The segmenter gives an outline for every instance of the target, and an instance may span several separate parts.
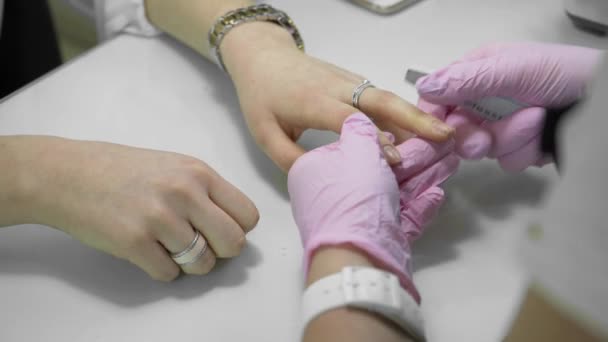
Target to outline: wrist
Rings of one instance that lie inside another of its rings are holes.
[[[220,49],[224,63],[229,74],[233,77],[247,71],[258,60],[266,53],[284,49],[290,51],[299,51],[290,33],[284,28],[272,22],[256,21],[243,24],[233,28],[225,36],[220,46]]]
[[[2,176],[0,176],[0,188],[2,188],[2,194],[0,197],[0,226],[30,223],[41,223],[36,220],[34,207],[37,196],[38,183],[33,176],[33,172],[37,167],[33,164],[38,158],[36,153],[32,146],[32,142],[35,137],[25,136],[4,136],[0,138],[0,167],[2,167]]]
[[[341,245],[337,246],[321,247],[314,252],[307,277],[307,286],[324,277],[341,271],[344,267],[351,266],[361,266],[374,267],[373,263],[364,252],[350,245]]]
[[[66,226],[66,219],[70,216],[71,210],[67,203],[71,193],[78,185],[74,176],[86,169],[81,162],[72,159],[68,156],[75,145],[73,140],[48,136],[13,136],[8,138],[6,154],[2,156],[12,159],[11,168],[12,176],[4,179],[14,183],[7,185],[12,188],[13,200],[8,203],[9,207],[0,209],[0,219],[8,218],[13,220],[12,224],[34,223],[59,228]],[[10,210],[7,215],[3,215],[5,210]]]
[[[304,334],[304,341],[366,340],[398,341],[409,340],[408,336],[424,336],[419,305],[404,291],[398,289],[397,279],[382,272],[375,271],[371,268],[377,268],[364,252],[348,245],[319,248],[315,253],[307,281],[308,285],[302,300],[302,310]]]
[[[308,285],[325,276],[338,272],[345,266],[368,266],[389,272],[397,276],[402,287],[413,297],[416,302],[420,303],[420,295],[412,279],[410,263],[410,249],[408,245],[402,245],[396,249],[380,243],[369,237],[355,236],[351,235],[335,237],[319,236],[305,243],[304,260],[304,269]],[[390,240],[397,241],[398,237],[394,237]]]

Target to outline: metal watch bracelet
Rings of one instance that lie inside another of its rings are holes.
[[[304,51],[304,42],[297,28],[291,18],[285,12],[278,10],[267,4],[260,4],[234,10],[230,11],[218,18],[209,32],[208,37],[212,55],[215,59],[215,61],[222,70],[226,71],[220,50],[221,43],[226,34],[233,28],[245,23],[257,21],[266,21],[275,23],[284,28],[291,34],[298,49]]]

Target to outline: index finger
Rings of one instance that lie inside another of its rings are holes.
[[[375,119],[392,122],[399,127],[412,132],[421,137],[438,142],[445,141],[453,135],[454,129],[431,115],[423,112],[414,105],[408,102],[396,95],[388,91],[376,88],[370,88],[362,94],[359,102],[361,110]]]

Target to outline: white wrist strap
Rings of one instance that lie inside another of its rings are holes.
[[[341,272],[322,278],[308,287],[303,295],[302,312],[303,323],[302,332],[313,319],[325,312],[340,307],[350,307],[367,310],[381,315],[392,321],[418,340],[424,340],[423,322],[418,305],[407,291],[401,287],[397,277],[390,273],[372,268],[362,267],[345,267]]]

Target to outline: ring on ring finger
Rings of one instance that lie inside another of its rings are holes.
[[[375,88],[375,87],[369,80],[365,79],[358,85],[354,88],[352,96],[352,106],[355,108],[360,109],[359,106],[359,100],[362,94],[366,89],[371,88]]]
[[[198,231],[195,231],[195,236],[190,245],[180,252],[171,254],[171,258],[173,259],[175,263],[181,266],[191,264],[195,262],[202,257],[205,253],[208,247],[208,245],[206,241]]]

